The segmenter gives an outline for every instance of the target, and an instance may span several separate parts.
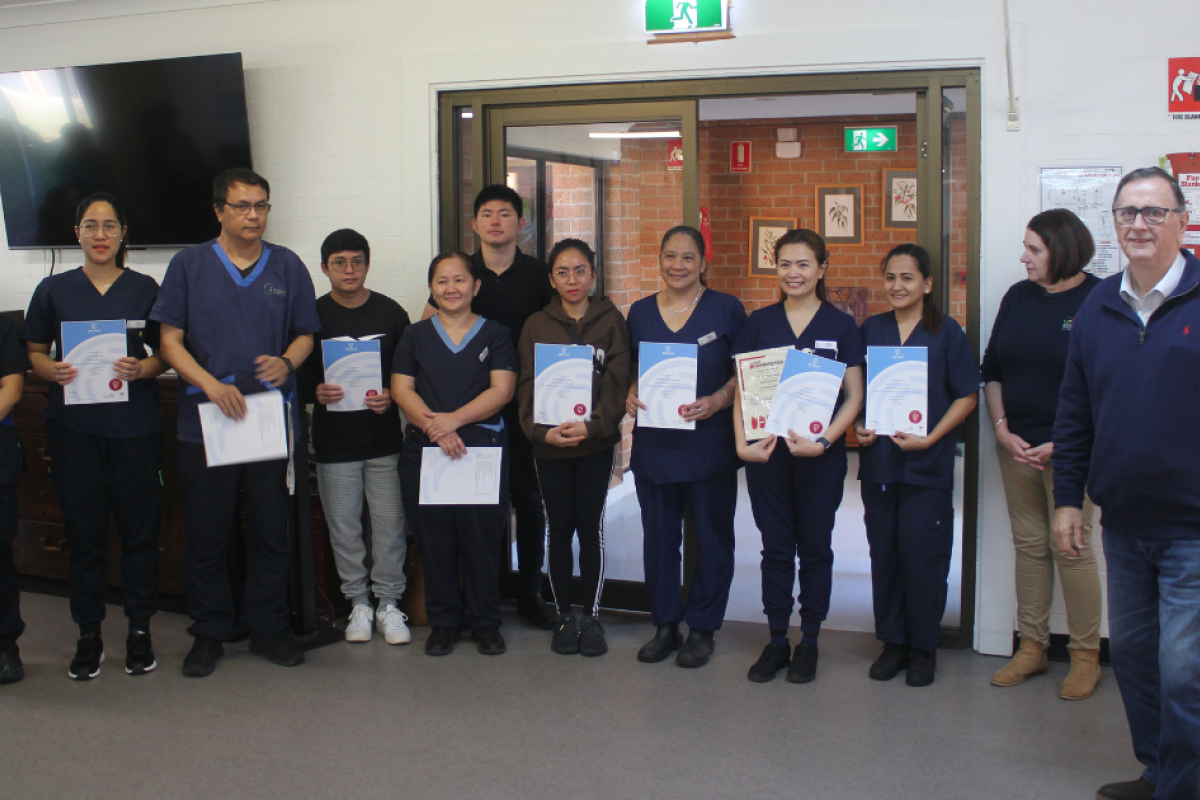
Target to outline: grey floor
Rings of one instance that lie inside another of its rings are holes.
[[[414,645],[390,648],[379,638],[364,646],[341,643],[310,652],[305,666],[277,668],[235,644],[209,679],[184,679],[178,669],[190,643],[182,616],[160,614],[153,627],[160,669],[137,679],[123,674],[124,622],[119,608],[110,606],[105,669],[96,680],[77,684],[65,676],[75,639],[65,599],[25,594],[22,607],[29,627],[21,642],[28,677],[0,690],[0,797],[7,798],[389,798],[846,798],[1091,798],[1100,783],[1137,777],[1116,685],[1108,668],[1096,697],[1071,704],[1055,697],[1067,665],[1052,663],[1050,675],[1004,691],[987,684],[1003,660],[963,651],[941,651],[937,683],[926,690],[873,682],[865,674],[877,646],[867,633],[824,632],[819,676],[813,684],[750,684],[744,675],[763,645],[763,626],[731,622],[719,633],[715,659],[700,670],[637,663],[633,655],[650,631],[644,616],[606,615],[611,652],[602,658],[562,657],[549,652],[548,635],[507,619],[508,655],[484,658],[467,642],[446,658],[428,658],[420,648],[429,628],[416,628]]]

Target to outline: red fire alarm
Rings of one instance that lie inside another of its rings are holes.
[[[733,141],[730,145],[730,164],[729,171],[732,173],[747,173],[751,172],[751,141]]]

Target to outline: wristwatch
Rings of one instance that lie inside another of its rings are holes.
[[[815,441],[823,445],[824,449],[827,451],[831,446],[831,442],[824,437],[818,437]]]
[[[285,356],[280,356],[281,360],[284,361],[288,371],[289,376],[294,373],[295,369],[290,359]]]

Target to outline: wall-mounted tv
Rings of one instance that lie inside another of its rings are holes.
[[[219,233],[211,202],[211,180],[225,168],[252,166],[241,53],[226,54],[7,73],[0,74],[0,197],[9,249],[79,247],[73,229],[77,203],[92,192],[106,191],[118,196],[128,211],[131,247],[181,247],[205,241]]]

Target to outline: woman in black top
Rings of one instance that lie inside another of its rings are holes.
[[[992,685],[1010,687],[1047,670],[1048,623],[1056,564],[1061,580],[1070,636],[1071,670],[1059,693],[1063,699],[1081,699],[1092,695],[1100,677],[1099,660],[1101,597],[1095,556],[1090,544],[1092,503],[1086,500],[1083,511],[1086,545],[1076,557],[1058,549],[1052,531],[1054,512],[1051,434],[1074,316],[1099,279],[1082,271],[1094,253],[1093,241],[1085,225],[1069,210],[1055,209],[1032,217],[1024,237],[1023,263],[1029,279],[1012,286],[1002,301],[982,363],[986,404],[994,428],[1017,556],[1016,575],[1020,647],[1012,661],[993,675]]]

